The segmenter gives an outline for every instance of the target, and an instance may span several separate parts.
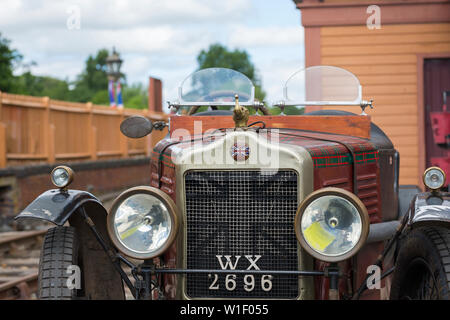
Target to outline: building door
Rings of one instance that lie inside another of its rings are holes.
[[[444,59],[425,59],[424,64],[424,78],[425,120],[426,166],[428,167],[433,164],[431,160],[432,158],[443,157],[448,157],[450,151],[440,147],[435,143],[432,130],[430,112],[438,112],[442,111],[443,101],[443,91],[450,91],[450,61],[449,57]],[[450,96],[447,96],[447,111],[450,112]]]

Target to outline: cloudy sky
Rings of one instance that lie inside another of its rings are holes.
[[[268,94],[267,101],[272,102],[281,98],[283,81],[291,74],[304,66],[304,33],[300,20],[300,14],[292,0],[185,0],[179,1],[165,0],[0,0],[0,33],[12,41],[12,46],[23,54],[25,62],[33,60],[38,64],[31,69],[33,73],[72,80],[82,69],[88,55],[97,53],[98,49],[115,47],[124,60],[122,70],[127,76],[128,83],[141,82],[147,86],[149,75],[163,80],[164,100],[171,100],[176,96],[177,88],[181,81],[197,68],[196,57],[200,50],[206,48],[213,43],[220,43],[232,49],[237,48],[247,50],[259,73],[264,88]]]

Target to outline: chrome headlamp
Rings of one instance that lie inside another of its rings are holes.
[[[444,172],[441,168],[437,167],[431,167],[427,169],[426,169],[423,175],[423,181],[426,187],[427,187],[432,190],[437,190],[443,187],[445,183],[446,179],[446,176]]]
[[[73,170],[69,167],[65,166],[57,166],[52,170],[51,174],[51,178],[52,182],[56,187],[60,188],[64,188],[68,186],[73,180],[73,176],[74,176]]]
[[[117,197],[112,206],[107,218],[108,233],[112,241],[119,251],[130,257],[138,259],[150,259],[158,256],[162,254],[169,248],[176,236],[178,224],[177,219],[177,207],[171,198],[166,194],[160,190],[155,188],[142,186],[133,188],[127,190]]]
[[[343,189],[335,188],[325,188],[314,192],[307,197],[301,204],[297,211],[295,219],[295,230],[297,238],[304,249],[311,255],[320,260],[328,262],[337,262],[347,259],[355,254],[362,246],[366,241],[369,229],[369,219],[367,210],[362,202],[353,194]]]

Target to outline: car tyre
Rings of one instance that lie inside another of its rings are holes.
[[[393,277],[390,296],[390,299],[397,300],[450,300],[450,230],[446,228],[436,227],[424,227],[415,229],[402,240]]]
[[[38,280],[38,298],[45,300],[72,300],[77,298],[77,289],[69,289],[67,282],[68,279],[73,273],[67,270],[70,265],[81,266],[78,260],[79,254],[79,248],[77,236],[74,227],[56,227],[48,230],[45,236],[40,258]]]

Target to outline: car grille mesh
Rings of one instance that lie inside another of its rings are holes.
[[[230,261],[234,264],[239,256],[236,270],[247,270],[251,264],[248,260],[255,260],[260,256],[256,263],[259,270],[298,270],[297,243],[293,226],[297,205],[297,175],[295,171],[287,170],[270,172],[258,171],[231,171],[190,171],[185,176],[187,237],[187,269],[222,269],[217,256],[221,257],[224,266],[227,261],[225,256],[231,256]],[[187,274],[186,293],[190,298],[209,297],[240,298],[296,298],[298,294],[298,277],[290,275],[274,276],[272,280],[272,288],[269,292],[262,289],[261,281],[262,275],[254,275],[254,288],[250,291],[245,290],[244,275],[238,274],[235,279],[236,287],[232,290],[227,290],[225,285],[226,275],[220,273],[215,283],[215,275],[199,274]],[[247,289],[251,289],[251,277],[247,277]],[[229,281],[229,289],[233,287],[233,283]],[[264,286],[268,290],[268,282]],[[217,289],[208,289],[214,283],[212,287]],[[229,274],[233,274],[231,269]]]

